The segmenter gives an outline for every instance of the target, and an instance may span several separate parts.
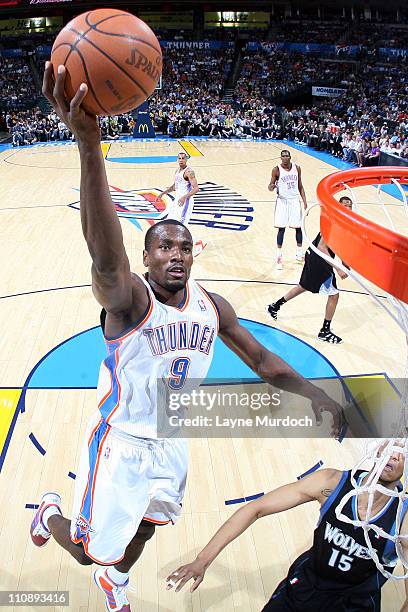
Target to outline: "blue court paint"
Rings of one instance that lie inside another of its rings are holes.
[[[84,331],[55,347],[33,368],[24,386],[28,388],[96,388],[100,364],[107,354],[101,329],[99,326]],[[339,373],[326,357],[305,342],[286,332],[251,320],[240,319],[241,324],[249,330],[258,341],[285,360],[306,378],[337,378]],[[252,382],[260,378],[217,338],[215,345],[214,358],[206,380],[212,383],[219,381],[223,383],[245,380]]]
[[[74,472],[69,471],[68,473],[68,477],[74,480],[76,479],[76,474],[72,473]]]
[[[245,500],[246,502],[254,500],[259,498],[260,497],[264,496],[265,493],[263,492],[261,492],[247,497],[245,497]]]
[[[87,330],[63,342],[50,351],[34,368],[26,383],[27,388],[96,388],[100,364],[107,354],[102,332],[99,326]]]
[[[261,497],[266,493],[262,492],[261,492],[256,494],[245,497],[227,500],[224,501],[225,505],[232,505],[247,502],[252,501]]]
[[[278,354],[281,358],[288,362],[292,367],[306,378],[337,378],[339,373],[326,357],[302,340],[282,330],[257,322],[240,318],[241,324],[251,332],[261,344],[271,351]],[[260,380],[258,376],[247,366],[241,361],[239,357],[224,345],[218,337],[215,344],[215,354],[207,378],[212,381],[226,382],[225,379],[233,381],[242,380],[251,381]]]
[[[298,476],[297,475],[297,480],[301,480],[302,479],[306,476],[316,471],[323,465],[323,461],[321,460],[317,463],[308,470],[302,474]]]
[[[40,453],[40,454],[45,455],[46,453],[46,451],[38,441],[33,433],[30,433],[29,438],[34,445]]]
[[[138,220],[136,218],[132,218],[128,217],[127,220],[140,230],[142,230],[142,227]]]
[[[28,509],[37,509],[39,508],[39,504],[31,504],[27,503],[29,504],[25,504],[25,508]]]
[[[168,163],[177,162],[177,156],[140,156],[134,157],[130,156],[128,157],[110,157],[106,158],[106,161],[117,163],[140,164],[144,164],[148,163],[153,164]]]
[[[229,500],[225,500],[225,505],[231,505],[245,502],[245,498],[244,497],[242,498],[233,499]]]

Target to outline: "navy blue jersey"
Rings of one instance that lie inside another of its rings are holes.
[[[335,509],[346,493],[354,489],[351,479],[351,471],[344,471],[338,485],[321,508],[320,519],[314,533],[313,547],[297,558],[290,568],[287,576],[277,587],[262,612],[381,612],[381,588],[386,580],[385,576],[377,569],[369,553],[362,528],[351,525],[337,519]],[[380,560],[391,574],[396,564],[397,556],[394,543],[386,538],[376,536],[372,529],[369,533],[371,545],[376,550]],[[371,521],[391,534],[395,534],[396,516],[398,500],[391,497],[382,510]],[[353,495],[341,512],[352,519],[357,520],[357,498]],[[361,482],[367,472],[359,471],[356,475],[357,482]]]
[[[371,557],[364,535],[363,529],[344,522],[337,519],[335,512],[336,507],[346,494],[354,489],[351,479],[351,471],[345,471],[338,485],[321,508],[319,523],[315,530],[311,559],[314,571],[319,577],[335,582],[340,582],[350,584],[359,584],[367,580],[375,579],[382,585],[386,578],[377,569]],[[397,561],[397,555],[393,542],[383,537],[379,536],[371,529],[368,533],[371,545],[376,551],[381,563],[391,572]],[[377,515],[373,516],[370,522],[380,527],[387,533],[394,535],[398,498],[390,497],[384,507]],[[357,511],[357,496],[353,496],[347,502],[342,511],[344,515],[353,520],[360,520]],[[362,481],[367,472],[359,470],[356,474],[357,483]]]

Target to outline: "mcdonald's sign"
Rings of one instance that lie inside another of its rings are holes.
[[[148,108],[148,102],[145,102],[137,111],[137,117],[133,132],[133,138],[141,138],[145,137],[150,138],[154,138],[155,134]]]

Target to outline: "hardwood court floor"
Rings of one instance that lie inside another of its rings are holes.
[[[90,567],[80,567],[52,542],[43,550],[34,549],[27,533],[33,512],[25,504],[35,504],[46,489],[61,492],[65,515],[70,516],[74,482],[68,472],[74,472],[88,417],[95,411],[95,391],[85,383],[63,389],[64,361],[43,360],[37,385],[27,384],[28,376],[39,362],[59,344],[99,324],[99,308],[90,291],[90,259],[80,230],[79,211],[67,205],[78,201],[79,161],[75,145],[6,150],[0,153],[2,252],[0,316],[1,375],[0,384],[0,429],[2,449],[23,385],[27,386],[24,412],[17,418],[1,474],[0,561],[0,590],[69,589],[72,612],[103,610],[103,599],[93,584]],[[134,609],[143,612],[259,611],[295,557],[309,546],[318,514],[316,503],[259,521],[215,561],[197,594],[166,592],[164,577],[180,563],[188,562],[238,505],[225,506],[225,501],[264,492],[292,480],[319,462],[342,469],[353,466],[361,451],[358,442],[322,440],[237,439],[195,440],[191,441],[191,465],[183,515],[176,527],[159,528],[132,572],[130,596]],[[267,189],[272,167],[278,163],[281,148],[291,148],[293,160],[301,166],[308,202],[314,202],[317,181],[335,169],[325,161],[282,143],[202,141],[184,145],[193,155],[190,161],[204,190],[197,199],[191,227],[194,237],[209,244],[193,265],[194,274],[208,290],[222,294],[232,303],[240,317],[271,326],[272,322],[264,307],[298,282],[301,268],[294,263],[294,235],[286,233],[284,271],[278,272],[274,266],[276,232],[273,223],[273,199]],[[319,344],[316,338],[323,317],[325,300],[320,296],[304,295],[285,306],[276,326],[315,348],[343,375],[382,373],[395,377],[403,375],[406,350],[405,340],[393,321],[349,279],[340,282],[342,290],[333,330],[345,339],[342,346]],[[105,148],[109,180],[116,201],[130,211],[141,204],[135,189],[153,193],[171,184],[176,162],[157,163],[157,156],[174,157],[181,148],[177,142],[116,142]],[[122,221],[126,247],[134,270],[142,273],[141,250],[148,221],[131,218]],[[382,223],[386,221],[375,203],[375,190],[369,187],[359,190],[359,212]],[[383,611],[398,612],[403,600],[402,584],[388,583],[383,590]],[[405,227],[402,206],[393,197],[383,196],[398,227]],[[311,211],[310,235],[313,239],[318,229],[318,210]]]

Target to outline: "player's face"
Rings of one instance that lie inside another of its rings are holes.
[[[352,203],[351,199],[347,198],[348,199],[344,198],[341,203],[342,205],[346,207],[350,210],[352,210]]]
[[[181,154],[178,155],[178,160],[179,166],[181,169],[186,168],[187,164],[187,157],[186,155],[181,153]]]
[[[380,476],[380,482],[389,483],[400,480],[403,474],[404,468],[404,456],[403,452],[394,451],[390,457]]]
[[[281,153],[281,161],[283,166],[289,166],[291,162],[291,157],[289,153],[285,152],[283,153]]]
[[[162,226],[154,237],[151,245],[149,251],[144,251],[144,264],[148,268],[149,276],[154,282],[168,291],[174,293],[184,288],[190,275],[193,258],[192,251],[193,245],[189,231],[184,227],[177,225]]]

